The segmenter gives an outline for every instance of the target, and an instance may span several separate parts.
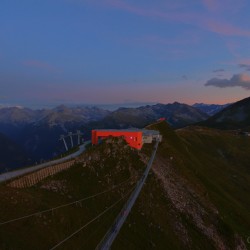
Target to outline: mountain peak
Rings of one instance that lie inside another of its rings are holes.
[[[250,125],[250,97],[248,97],[233,104],[229,105],[224,109],[219,112],[210,118],[206,121],[200,123],[201,125],[211,127],[223,129],[244,129],[249,127]]]

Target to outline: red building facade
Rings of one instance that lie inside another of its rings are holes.
[[[110,136],[115,137],[123,137],[128,144],[132,147],[140,150],[141,149],[143,144],[142,135],[142,131],[135,131],[123,130],[125,131],[119,130],[92,130],[92,143],[93,145],[98,144],[98,140],[106,138]]]

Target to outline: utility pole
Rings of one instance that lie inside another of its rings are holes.
[[[66,151],[68,151],[68,147],[67,144],[65,140],[65,136],[63,135],[61,135],[60,138],[60,140],[63,140]]]
[[[70,137],[71,141],[71,146],[73,149],[74,144],[73,146],[72,132],[69,132],[68,136]]]
[[[78,145],[80,145],[80,140],[82,133],[81,134],[80,130],[77,130],[76,134],[78,138]]]

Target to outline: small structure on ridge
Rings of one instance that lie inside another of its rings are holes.
[[[162,136],[160,135],[159,131],[154,130],[140,129],[120,129],[122,130],[116,129],[95,129],[97,130],[92,130],[92,145],[98,144],[99,139],[104,139],[111,136],[114,137],[123,137],[128,144],[133,148],[135,148],[139,150],[141,149],[144,143],[151,143],[156,140],[160,141],[162,140]]]

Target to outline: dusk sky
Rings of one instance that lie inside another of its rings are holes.
[[[155,102],[168,103],[176,101],[191,104],[196,102],[213,103],[223,103],[232,102],[250,96],[250,0],[100,0],[1,0],[0,7],[0,104],[11,104],[29,106],[68,103],[103,103]]]

